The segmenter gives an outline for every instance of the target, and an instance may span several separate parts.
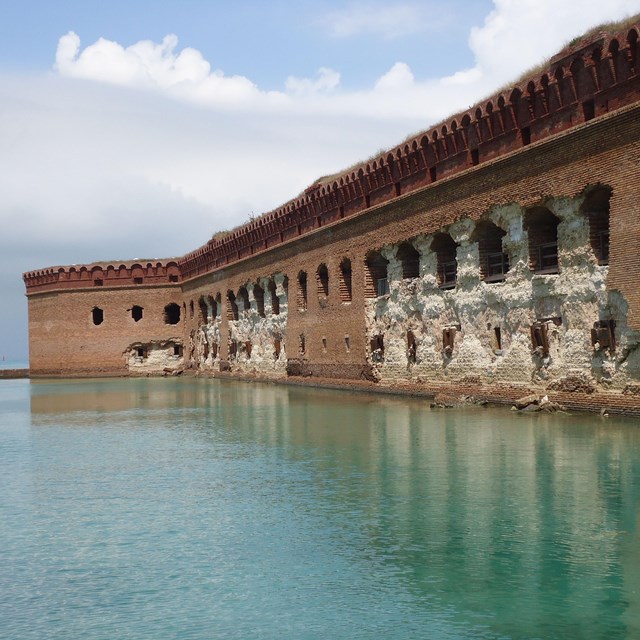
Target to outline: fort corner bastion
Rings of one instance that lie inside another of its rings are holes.
[[[24,273],[29,309],[30,368],[32,376],[129,375],[166,374],[189,369],[206,374],[282,380],[295,377],[346,385],[365,380],[372,387],[454,394],[507,402],[533,391],[571,408],[640,413],[640,16],[623,25],[592,32],[553,57],[542,71],[357,168],[317,182],[299,198],[179,258],[53,267]]]

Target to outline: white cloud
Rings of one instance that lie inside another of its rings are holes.
[[[360,35],[373,35],[380,36],[386,39],[391,39],[433,28],[434,24],[434,17],[439,14],[434,11],[429,17],[428,12],[429,8],[426,3],[406,2],[383,2],[362,1],[350,3],[345,9],[328,13],[321,22],[333,37],[342,38]]]
[[[340,82],[340,73],[332,69],[323,67],[318,70],[315,79],[299,78],[293,76],[289,76],[285,83],[286,88],[289,93],[297,95],[313,95],[321,93],[328,93],[337,88]]]

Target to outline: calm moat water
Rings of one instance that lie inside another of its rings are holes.
[[[285,639],[593,639],[640,638],[640,421],[584,416],[517,415],[497,409],[430,410],[424,400],[199,379],[121,380],[31,382],[24,380],[0,381],[0,639]]]

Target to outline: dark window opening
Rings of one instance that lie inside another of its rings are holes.
[[[318,268],[316,273],[316,277],[317,291],[318,298],[321,302],[326,300],[328,296],[329,288],[329,278],[328,269],[325,264],[321,264]]]
[[[531,142],[531,132],[529,127],[525,127],[520,130],[522,142],[523,146],[528,146]]]
[[[548,357],[549,353],[548,328],[546,322],[539,321],[530,326],[532,347],[534,354],[543,357]]]
[[[327,349],[327,341],[326,337],[322,337],[322,347],[323,353],[326,353]]]
[[[181,345],[174,344],[173,349],[173,355],[179,357],[181,357],[183,353],[183,349]]]
[[[209,356],[209,346],[208,342],[205,341],[203,345],[203,356],[204,360],[207,360]]]
[[[270,295],[271,299],[272,315],[279,315],[280,311],[280,302],[277,293],[275,281],[271,279],[268,284],[268,288]]]
[[[303,311],[307,309],[307,304],[308,300],[307,295],[307,276],[306,272],[302,271],[298,275],[298,283],[297,300],[298,310]]]
[[[198,302],[199,308],[199,319],[200,323],[204,324],[208,324],[209,315],[208,306],[204,296],[201,296]]]
[[[247,358],[248,360],[251,356],[252,350],[252,345],[251,341],[245,341],[244,346]]]
[[[306,342],[305,335],[300,333],[299,338],[299,346],[298,350],[300,356],[304,356],[306,353]]]
[[[479,164],[479,151],[476,147],[476,149],[471,149],[471,163],[474,167],[475,166]]]
[[[437,283],[440,289],[450,289],[455,287],[457,282],[457,258],[456,260],[457,245],[451,236],[445,233],[437,233],[434,238],[431,244],[431,250],[435,252],[437,256]]]
[[[143,284],[143,278],[141,277],[134,277],[134,284],[139,285],[139,284]]]
[[[370,298],[380,297],[389,294],[389,288],[387,276],[388,260],[385,259],[380,252],[373,251],[368,254],[365,264],[365,297]]]
[[[195,318],[194,317],[194,302],[192,299],[189,304],[189,314],[191,319]]]
[[[131,316],[134,321],[137,322],[141,320],[143,316],[143,309],[141,306],[135,305],[131,308]]]
[[[253,289],[253,293],[256,304],[257,311],[260,317],[265,317],[264,294],[264,289],[260,285],[256,284]]]
[[[443,330],[443,351],[446,357],[450,357],[453,352],[455,344],[455,338],[457,331],[457,327],[448,327]]]
[[[435,166],[429,168],[430,179],[432,183],[436,181],[437,179],[437,170]]]
[[[238,294],[238,298],[242,301],[243,309],[245,312],[250,310],[250,306],[249,297],[247,289],[244,286],[239,288]]]
[[[94,282],[94,286],[103,286],[103,280],[101,279],[95,279]]]
[[[582,103],[583,113],[585,122],[590,120],[595,117],[595,105],[594,100],[589,100]]]
[[[480,267],[480,276],[483,281],[490,283],[503,281],[509,268],[508,255],[503,251],[502,242],[506,232],[493,223],[486,221],[480,221],[477,226],[472,237],[478,244]]]
[[[559,270],[558,255],[558,237],[557,233],[559,220],[552,212],[543,207],[536,207],[527,211],[525,215],[525,227],[528,233],[529,243],[529,265],[532,272],[543,274],[557,274]]]
[[[400,182],[395,182],[397,183],[394,183],[395,194],[396,196],[400,196],[401,194],[401,187]]]
[[[344,258],[340,264],[339,277],[339,292],[341,303],[347,303],[352,301],[352,271],[351,262],[348,258]]]
[[[229,358],[233,358],[233,359],[237,356],[238,344],[237,340],[232,339],[229,343]]]
[[[164,307],[164,320],[165,324],[169,324],[174,325],[180,323],[180,308],[178,304],[174,303],[170,303]]]
[[[178,282],[178,276],[176,275],[169,275],[169,282]]]
[[[217,318],[218,314],[218,300],[211,297],[213,296],[208,296],[207,299],[211,309],[211,319],[214,320]],[[218,295],[218,299],[219,299],[220,295],[219,293]]]
[[[581,210],[588,220],[589,226],[589,236],[590,244],[599,265],[609,265],[609,238],[610,216],[610,200],[612,192],[611,188],[607,187],[597,187],[590,192],[582,205]]]
[[[501,351],[502,347],[501,329],[499,326],[495,326],[493,331],[494,335],[493,336],[493,344],[494,350]]]
[[[370,206],[370,196],[371,195],[367,194],[365,196],[365,208],[369,208]]]
[[[227,319],[231,321],[237,321],[239,318],[239,313],[235,295],[232,291],[228,291],[227,296]]]
[[[144,347],[137,347],[136,350],[136,354],[138,358],[144,359],[147,356],[146,351]]]
[[[281,351],[281,339],[279,338],[275,338],[274,341],[274,359],[277,359],[276,360],[280,357]]]
[[[615,321],[611,319],[609,320],[604,320],[596,321],[591,331],[591,337],[592,345],[595,350],[609,349],[611,352],[615,351],[616,346],[615,335]]]
[[[217,342],[213,341],[211,345],[211,350],[212,360],[216,359],[218,355],[218,346]]]
[[[94,325],[101,325],[104,320],[104,314],[103,310],[95,306],[92,310],[92,320]]]
[[[344,340],[345,342],[345,348],[347,353],[351,352],[350,351],[350,338],[349,336],[345,336]]]
[[[413,245],[406,242],[400,244],[397,251],[396,256],[401,265],[403,279],[413,279],[419,277],[420,265],[420,255]]]
[[[384,354],[385,350],[384,343],[384,337],[381,333],[371,338],[370,343],[371,358],[373,362],[382,362],[384,359]]]
[[[408,363],[413,364],[416,362],[417,344],[415,336],[411,330],[409,330],[406,335],[407,341],[407,357]]]

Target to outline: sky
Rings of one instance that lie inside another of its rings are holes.
[[[27,307],[21,272],[50,266],[107,260],[179,256],[205,243],[215,231],[231,228],[286,202],[323,175],[332,174],[391,146],[486,97],[557,51],[572,38],[597,24],[640,12],[640,0],[581,0],[578,11],[574,0],[240,0],[184,0],[179,3],[144,0],[26,0],[4,1],[0,31],[0,358],[27,360]]]

